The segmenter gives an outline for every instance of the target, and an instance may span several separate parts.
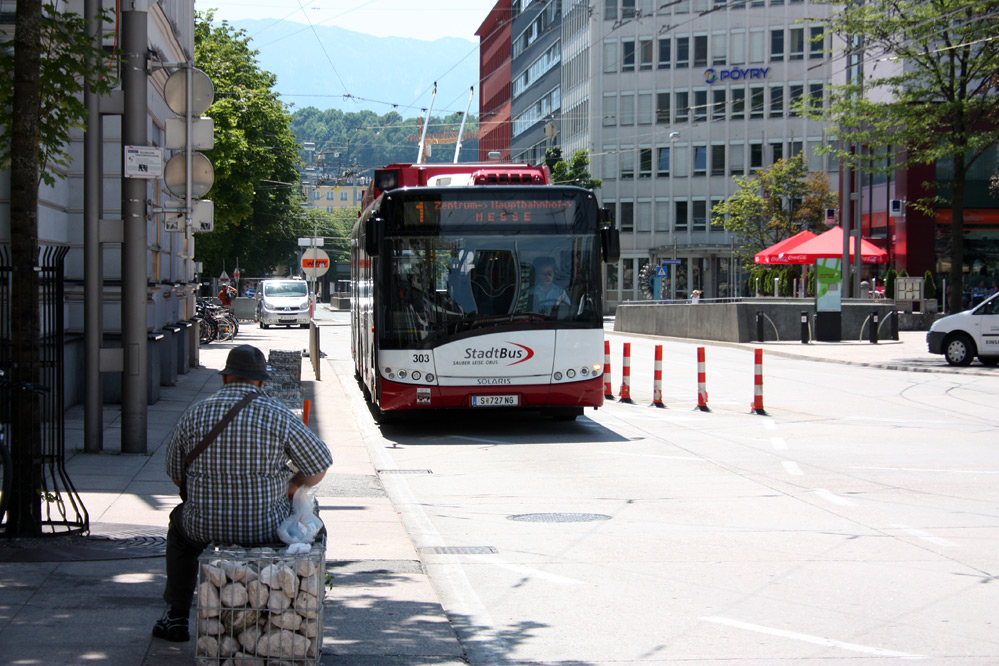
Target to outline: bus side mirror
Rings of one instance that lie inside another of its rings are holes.
[[[365,231],[364,245],[365,253],[369,256],[378,256],[379,250],[381,243],[382,232],[384,227],[384,219],[377,217],[370,217],[365,223]]]
[[[603,260],[606,263],[615,263],[619,261],[620,257],[620,238],[618,230],[612,227],[604,227],[601,231],[601,245]]]

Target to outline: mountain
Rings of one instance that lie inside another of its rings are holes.
[[[414,117],[430,105],[433,83],[438,83],[438,93],[433,109],[434,116],[465,110],[470,86],[478,88],[479,70],[478,41],[444,38],[432,41],[391,37],[377,37],[332,26],[311,26],[304,24],[264,19],[230,21],[232,27],[243,30],[250,39],[250,47],[260,52],[257,58],[261,69],[275,74],[277,78],[275,89],[283,102],[293,104],[292,111],[311,106],[321,110],[332,109],[347,111],[371,110],[380,115],[396,109],[403,117]],[[477,113],[478,97],[472,101],[471,113]]]

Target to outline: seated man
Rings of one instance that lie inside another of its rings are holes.
[[[544,315],[552,312],[560,305],[569,305],[570,301],[566,292],[563,288],[554,283],[555,263],[554,259],[547,257],[536,261],[536,285],[532,291],[532,298],[533,308]]]

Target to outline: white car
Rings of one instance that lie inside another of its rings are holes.
[[[965,366],[970,364],[976,355],[985,366],[999,366],[999,293],[993,295],[972,309],[942,318],[933,323],[927,335],[929,352],[935,354],[943,354],[950,365],[957,366]]]
[[[256,315],[260,328],[265,329],[272,325],[295,326],[308,327],[310,322],[310,303],[308,285],[304,280],[296,279],[268,279],[261,282],[257,305]]]

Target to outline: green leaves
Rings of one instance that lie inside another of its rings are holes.
[[[81,97],[86,85],[97,94],[107,94],[111,88],[112,62],[100,48],[95,48],[85,20],[77,13],[56,11],[54,3],[47,3],[44,8],[41,30],[41,47],[38,154],[41,180],[52,186],[61,175],[55,168],[69,166],[72,158],[66,153],[72,130],[85,130],[86,110]],[[13,96],[13,85],[2,85],[0,89],[0,169],[7,169],[11,163],[10,138],[12,123],[11,107]],[[4,39],[0,44],[0,80],[14,81],[14,52],[12,39]],[[109,30],[113,24],[109,12],[103,12],[96,17],[101,30]]]

